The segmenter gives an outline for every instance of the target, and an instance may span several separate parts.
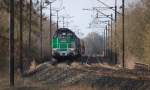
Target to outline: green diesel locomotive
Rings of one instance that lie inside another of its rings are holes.
[[[52,56],[56,59],[60,60],[61,59],[66,59],[70,58],[68,59],[73,59],[81,57],[82,54],[84,54],[84,43],[75,35],[76,34],[69,29],[67,28],[61,28],[57,30],[54,35],[52,41]]]

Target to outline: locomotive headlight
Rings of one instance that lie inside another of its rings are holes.
[[[57,51],[57,49],[55,48],[51,49],[54,51]]]
[[[53,53],[56,53],[57,51],[56,47],[55,49],[54,47],[52,50]]]
[[[57,52],[58,53],[56,48],[54,48],[52,49],[52,53],[54,56]]]
[[[75,48],[70,48],[70,51],[75,51]]]

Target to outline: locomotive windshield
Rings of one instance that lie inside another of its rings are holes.
[[[67,37],[66,33],[61,33],[59,36],[60,40],[62,41],[66,41],[66,35]]]
[[[54,38],[56,38],[56,37],[61,39],[65,39],[69,37],[72,38],[74,37],[72,33],[60,32],[62,33],[58,33],[54,35]]]

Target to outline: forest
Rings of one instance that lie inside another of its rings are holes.
[[[35,60],[40,63],[41,63],[40,58],[41,60],[40,53],[40,39],[41,35],[40,26],[40,14],[39,7],[40,9],[40,4],[39,2],[33,3],[32,10],[32,31],[30,32],[31,34],[31,46],[30,54],[28,50],[29,46],[29,27],[30,29],[29,22],[30,21],[29,14],[30,14],[29,9],[30,9],[29,6],[30,3],[28,1],[24,0],[23,1],[23,55],[24,63],[28,63],[27,64],[33,60]],[[9,46],[9,8],[8,10],[9,5],[9,1],[7,0],[1,0],[0,3],[0,49],[0,72],[1,70],[4,74],[5,70],[7,73],[8,69],[9,59],[8,60],[9,52],[8,54]],[[19,29],[20,21],[19,17],[20,13],[17,13],[20,11],[19,6],[19,1],[17,0],[15,2],[15,66],[16,70],[18,68],[19,58]],[[43,33],[42,31],[43,37],[43,42],[42,40],[43,46],[43,51],[42,49],[43,54],[43,58],[46,57],[48,57],[49,53],[49,21],[46,16],[43,15]],[[52,31],[53,33],[56,29],[56,25],[54,24],[52,26]],[[29,56],[31,56],[33,57],[29,59]],[[52,22],[54,23],[54,21]]]
[[[150,30],[150,20],[149,22],[150,16],[150,1],[148,0],[138,0],[140,1],[136,1],[133,3],[126,5],[125,12],[125,59],[126,63],[131,62],[138,62],[148,64],[150,64]],[[114,36],[113,40],[116,38],[117,43],[116,46],[120,61],[122,57],[122,16],[120,15],[118,15],[117,28],[116,35],[114,31],[113,37]],[[115,43],[113,46],[113,49],[115,49]],[[112,41],[114,42],[116,41]],[[121,64],[121,61],[120,62]]]

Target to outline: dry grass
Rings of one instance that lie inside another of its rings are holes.
[[[137,60],[138,59],[132,56],[127,56],[126,59],[126,63],[125,61],[126,65],[126,68],[130,69],[134,69],[135,67],[135,63]]]
[[[90,87],[84,86],[69,86],[71,87],[60,88],[56,88],[42,87],[20,87],[8,88],[10,87],[4,88],[0,88],[0,90],[98,90],[98,89]]]
[[[79,85],[77,86],[71,86],[60,89],[61,90],[98,90],[94,87],[85,85]]]
[[[0,77],[0,90],[33,90],[31,89],[26,89],[29,87],[41,87],[42,85],[37,82],[34,82],[28,79],[20,77],[19,75],[15,74],[15,88],[13,89],[14,88],[10,88],[9,83],[9,76],[8,75],[3,77]],[[26,88],[24,89],[18,89],[20,88]]]
[[[63,69],[68,68],[71,67],[65,63],[61,63],[57,65],[57,68],[65,68]]]
[[[54,89],[53,89],[45,87],[6,87],[8,88],[6,88],[1,89],[0,87],[0,90],[56,90]]]
[[[79,69],[83,68],[83,65],[79,64],[81,63],[74,62],[71,64],[71,68],[75,68]]]
[[[83,66],[91,68],[94,67],[101,68],[105,68],[115,70],[121,69],[116,66],[112,66],[106,63],[103,64],[93,64],[89,65],[87,64]]]

